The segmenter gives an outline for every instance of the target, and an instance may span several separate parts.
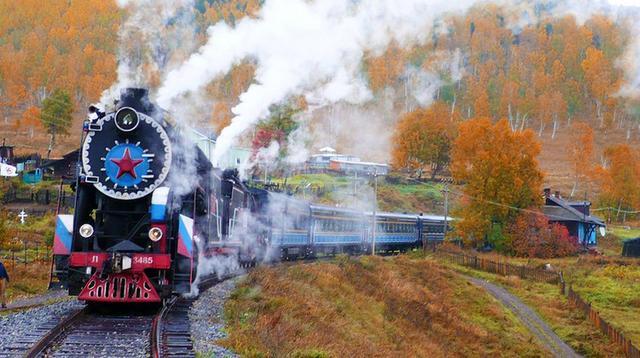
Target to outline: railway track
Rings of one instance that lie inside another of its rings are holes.
[[[190,320],[188,314],[195,298],[173,297],[163,308],[154,319],[152,326],[151,336],[151,358],[172,357],[195,357],[191,335],[191,329]],[[236,276],[235,273],[221,279],[213,278],[208,279],[199,284],[200,291],[205,290],[219,283]]]
[[[195,357],[195,353],[193,350],[193,344],[190,331],[190,323],[188,313],[193,300],[179,297],[174,297],[160,312],[153,322],[151,334],[151,357],[156,358],[173,356],[188,357]]]
[[[158,311],[144,314],[131,314],[131,312],[102,314],[94,312],[88,307],[75,310],[61,320],[52,320],[38,327],[11,347],[9,352],[4,352],[11,356],[42,357],[111,357],[116,356],[127,357],[150,356],[155,358],[172,356],[195,357],[191,335],[191,327],[188,313],[195,299],[175,296]],[[213,278],[205,280],[199,285],[199,290],[205,290],[223,281],[237,276],[237,272],[221,279]],[[288,265],[300,264],[300,260],[278,264]],[[2,351],[0,356],[4,356]]]
[[[111,314],[104,315],[91,312],[87,307],[75,312],[64,319],[39,340],[25,355],[29,357],[59,357],[120,356],[124,357],[145,356],[149,349],[149,334],[153,317],[149,315]]]

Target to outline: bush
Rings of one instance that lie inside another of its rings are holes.
[[[549,223],[549,219],[543,214],[539,212],[530,211],[521,213],[512,224],[508,226],[506,231],[507,241],[507,245],[516,256],[543,258],[561,257],[575,254],[579,248],[578,240],[575,236],[570,236],[566,227],[557,223]]]

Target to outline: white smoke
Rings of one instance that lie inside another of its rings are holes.
[[[153,83],[155,79],[149,76],[155,73],[161,76],[183,61],[197,46],[194,38],[195,28],[195,19],[193,6],[194,0],[116,0],[117,6],[127,10],[126,18],[118,33],[119,44],[118,53],[117,81],[108,89],[104,91],[100,102],[107,106],[111,105],[114,99],[119,97],[120,90],[127,87],[137,87],[154,88]]]
[[[310,104],[322,105],[339,102],[361,103],[372,98],[362,76],[361,65],[365,53],[379,54],[394,40],[401,46],[424,42],[428,37],[435,19],[444,13],[465,10],[472,1],[439,1],[407,0],[400,5],[393,0],[364,0],[357,2],[338,0],[313,1],[295,0],[268,0],[255,18],[244,18],[233,28],[224,23],[219,23],[209,29],[209,41],[178,68],[169,73],[159,90],[157,99],[161,106],[169,108],[175,99],[185,93],[196,91],[214,79],[226,73],[236,64],[247,58],[254,59],[257,64],[255,82],[240,97],[240,104],[233,108],[234,117],[231,125],[223,130],[217,142],[214,158],[220,158],[230,147],[240,134],[269,113],[269,106],[280,102],[293,95],[304,94]]]

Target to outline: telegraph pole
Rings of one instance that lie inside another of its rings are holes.
[[[372,214],[373,225],[372,228],[372,251],[371,255],[375,257],[376,243],[376,228],[377,222],[376,218],[377,200],[377,169],[374,169],[374,174],[373,172],[374,180],[374,202]]]
[[[583,224],[582,222],[583,227],[584,237],[584,241],[583,246],[584,244],[584,249],[586,250],[588,246],[588,241],[589,229],[588,231],[589,226],[587,223],[586,215],[587,207],[587,193],[586,190],[584,194],[583,211]]]
[[[448,197],[449,191],[448,184],[445,184],[443,191],[444,195],[444,223],[443,240],[446,235],[448,228]]]

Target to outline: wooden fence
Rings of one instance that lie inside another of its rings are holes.
[[[492,261],[476,256],[439,249],[437,251],[439,255],[454,263],[497,274],[508,276],[513,275],[528,279],[542,282],[555,283],[559,284],[562,294],[566,295],[570,304],[583,311],[588,320],[592,322],[594,326],[604,333],[610,340],[619,345],[627,357],[632,358],[640,358],[640,351],[630,340],[625,337],[623,333],[604,320],[596,310],[592,308],[591,304],[584,300],[570,287],[566,290],[566,284],[563,277],[562,272],[554,272],[536,268],[529,268],[525,266]]]
[[[612,341],[621,347],[627,357],[634,358],[640,358],[640,350],[634,346],[631,340],[627,339],[622,332],[611,325],[600,316],[599,312],[592,308],[592,305],[586,301],[570,287],[566,292],[569,302],[569,303],[580,309],[584,313],[588,320],[592,322],[596,328],[597,328],[608,337]]]
[[[504,262],[497,262],[476,256],[439,249],[438,253],[446,258],[450,261],[458,264],[489,272],[507,276],[518,276],[524,279],[528,279],[541,282],[556,283],[560,283],[560,277],[557,272],[536,268],[532,268],[522,265],[515,265]]]

